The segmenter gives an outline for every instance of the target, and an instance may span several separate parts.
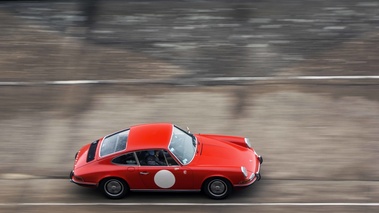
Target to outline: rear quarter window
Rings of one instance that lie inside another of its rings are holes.
[[[112,162],[112,163],[116,164],[127,165],[137,165],[137,163],[134,153],[127,153],[129,154],[122,155],[113,159]]]

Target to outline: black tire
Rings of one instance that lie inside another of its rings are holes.
[[[223,199],[229,196],[232,191],[232,187],[231,183],[227,180],[223,178],[212,178],[207,180],[206,180],[203,185],[203,192],[210,198],[218,200]]]
[[[129,187],[127,183],[123,180],[116,178],[107,178],[109,179],[102,180],[99,186],[99,188],[106,197],[112,199],[120,199],[126,196],[126,195],[129,191]]]

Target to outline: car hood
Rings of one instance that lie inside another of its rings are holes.
[[[239,137],[230,136],[214,135],[210,135],[200,134],[196,136],[200,143],[199,152],[196,161],[193,162],[200,166],[209,166],[238,167],[245,166],[249,170],[253,170],[256,160],[255,154],[253,149],[247,148],[232,142],[228,139],[232,138],[236,139]]]

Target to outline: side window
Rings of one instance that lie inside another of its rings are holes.
[[[142,151],[136,152],[138,159],[139,162],[141,166],[167,166],[167,162],[166,161],[163,153],[162,150],[144,150],[146,151]]]
[[[167,152],[169,151],[164,150],[163,152],[169,166],[174,166],[179,164],[175,161],[175,159]]]
[[[129,154],[122,155],[113,159],[112,162],[112,163],[126,165],[137,165],[137,162],[135,158],[134,153],[127,153]]]

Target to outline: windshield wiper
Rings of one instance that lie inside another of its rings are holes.
[[[196,137],[192,134],[190,134],[192,138],[192,143],[194,147],[196,147],[197,141]]]

